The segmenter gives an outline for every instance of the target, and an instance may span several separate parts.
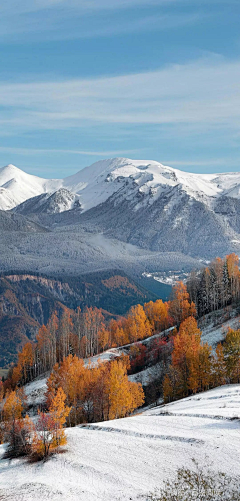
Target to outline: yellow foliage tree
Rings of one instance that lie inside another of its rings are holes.
[[[190,316],[196,317],[196,308],[194,303],[190,301],[190,297],[185,284],[180,281],[173,288],[173,299],[170,303],[169,312],[170,315],[176,323],[178,325]]]
[[[63,428],[64,423],[65,425],[66,419],[70,412],[70,407],[65,406],[66,395],[61,387],[59,387],[55,396],[52,400],[51,405],[49,410],[54,423],[53,440],[52,444],[54,449],[58,449],[59,446],[66,444],[66,437]]]
[[[153,331],[156,332],[160,332],[168,328],[169,326],[169,319],[168,314],[169,308],[169,304],[168,302],[162,303],[164,302],[160,299],[159,299],[154,302],[152,301],[148,302],[150,303],[145,303],[144,308],[146,314],[148,318],[151,325]]]
[[[151,335],[151,327],[149,321],[143,308],[140,304],[138,304],[130,309],[129,315],[127,319],[126,327],[128,334],[130,344],[131,343],[145,338]]]
[[[141,385],[137,383],[132,383],[128,381],[125,363],[121,360],[116,360],[111,363],[108,385],[109,397],[110,404],[109,415],[109,419],[112,419],[124,417],[131,412],[136,408],[142,405],[144,401],[144,397],[143,390]]]

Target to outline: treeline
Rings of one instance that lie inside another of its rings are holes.
[[[240,383],[240,330],[229,330],[223,343],[218,343],[215,354],[207,343],[201,343],[201,332],[198,328],[196,320],[191,316],[180,325],[179,332],[173,338],[173,349],[171,357],[171,363],[168,368],[163,383],[163,393],[165,403],[174,400],[178,399],[225,384]]]
[[[198,317],[219,309],[231,304],[235,304],[239,301],[240,295],[240,284],[239,257],[233,253],[223,259],[217,258],[211,262],[209,266],[205,268],[200,272],[192,272],[187,284],[187,289],[191,299],[196,305]]]
[[[139,304],[131,308],[128,315],[118,320],[112,320],[106,325],[101,309],[93,308],[87,308],[82,312],[79,307],[75,312],[66,309],[59,319],[56,313],[52,315],[47,325],[40,328],[35,343],[27,342],[18,356],[17,365],[10,371],[5,387],[12,388],[26,384],[45,372],[52,370],[56,363],[61,364],[69,354],[84,360],[108,349],[125,345],[143,340],[156,333],[164,331],[174,325],[178,325],[190,315],[196,315],[196,309],[194,303],[190,301],[186,286],[181,282],[174,286],[173,299],[165,303],[161,300],[145,303],[144,307]]]

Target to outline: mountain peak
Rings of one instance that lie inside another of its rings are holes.
[[[0,169],[0,172],[6,171],[10,171],[23,172],[23,171],[14,165],[13,164],[9,164]]]

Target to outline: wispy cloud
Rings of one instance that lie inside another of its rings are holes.
[[[62,40],[78,38],[110,36],[139,31],[171,29],[176,27],[194,23],[203,16],[201,9],[203,0],[196,0],[192,6],[190,0],[79,0],[39,0],[29,1],[10,0],[0,4],[0,40],[4,42],[25,41],[31,39],[35,41],[50,40]],[[191,5],[189,11],[175,11],[174,6],[178,7],[187,4]],[[153,8],[155,12],[149,13]]]
[[[24,0],[24,2],[20,2],[19,0],[8,0],[10,1],[1,3],[0,8],[0,13],[3,14],[18,12],[18,14],[24,14],[41,11],[47,9],[52,10],[74,9],[83,12],[109,10],[129,9],[135,6],[146,6],[155,5],[159,6],[171,3],[185,3],[186,0],[113,0],[41,0]]]
[[[215,58],[195,62],[183,65],[173,65],[159,71],[114,77],[83,80],[79,79],[60,82],[28,83],[14,84],[8,83],[0,85],[0,129],[2,133],[14,133],[18,130],[61,129],[75,128],[95,124],[187,124],[211,126],[217,127],[228,126],[239,129],[240,123],[240,61],[228,62],[221,59]]]
[[[152,5],[155,6],[182,5],[188,5],[192,3],[192,0],[113,0],[37,0],[26,0],[22,1],[16,0],[8,0],[8,2],[2,2],[0,5],[0,13],[2,14],[18,12],[18,14],[22,14],[42,11],[43,10],[55,10],[59,9],[63,11],[64,8],[69,9],[74,9],[81,12],[88,11],[92,12],[97,11],[111,10],[130,9],[133,7],[147,6],[148,7]],[[237,4],[239,0],[211,0],[211,3],[221,5]],[[205,5],[209,4],[209,0],[193,0],[196,5]]]
[[[0,147],[0,152],[5,152],[14,154],[31,156],[34,155],[43,155],[45,156],[50,153],[54,153],[61,154],[61,153],[69,155],[79,155],[87,156],[106,157],[119,155],[134,154],[140,153],[141,149],[136,149],[116,150],[94,151],[90,151],[70,149],[53,149],[23,148],[19,148],[8,146],[10,147]]]
[[[205,159],[195,160],[197,159],[189,160],[163,160],[162,164],[177,168],[188,167],[210,167],[210,168],[219,166],[220,167],[224,166],[227,170],[229,166],[229,165],[234,166],[239,166],[240,162],[240,158],[234,158],[230,160],[229,158],[224,158],[220,157],[222,158],[214,158],[206,160]]]

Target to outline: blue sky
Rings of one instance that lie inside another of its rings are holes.
[[[12,163],[30,173],[46,177],[61,177],[66,176],[102,158],[119,156],[155,160],[185,170],[195,172],[240,171],[240,34],[239,30],[240,0],[9,0],[0,4],[0,166]]]

